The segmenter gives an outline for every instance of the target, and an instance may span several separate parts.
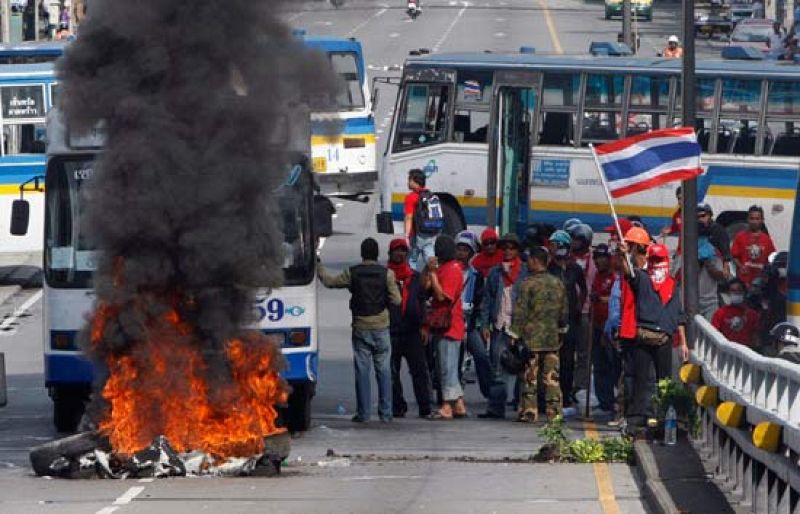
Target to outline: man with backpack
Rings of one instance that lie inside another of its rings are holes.
[[[371,398],[370,381],[370,368],[373,363],[379,390],[379,414],[381,422],[389,422],[392,418],[392,388],[390,358],[391,345],[389,305],[402,306],[402,298],[393,271],[378,263],[379,249],[377,241],[372,238],[365,238],[361,244],[362,263],[346,269],[336,276],[330,276],[320,262],[317,274],[326,288],[348,288],[351,293],[350,307],[352,314],[352,343],[354,355],[355,379],[357,410],[352,422],[364,423],[370,419]]]
[[[422,272],[430,258],[434,256],[434,245],[437,237],[444,228],[444,220],[442,208],[439,198],[426,188],[426,175],[421,169],[411,169],[408,175],[408,187],[411,192],[406,197],[404,203],[404,227],[405,235],[411,249],[409,260],[411,265],[418,271]]]

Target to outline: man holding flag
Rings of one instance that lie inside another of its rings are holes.
[[[634,388],[631,410],[625,414],[634,422],[642,422],[654,414],[648,392],[651,388],[650,364],[655,367],[657,381],[671,374],[671,340],[676,333],[679,339],[682,361],[688,360],[688,348],[685,335],[685,316],[681,305],[680,292],[669,273],[669,251],[662,245],[650,245],[642,235],[639,247],[646,248],[647,271],[634,267],[631,262],[629,240],[633,239],[630,233],[623,235],[612,199],[650,189],[674,181],[691,179],[703,173],[700,163],[701,149],[697,142],[694,130],[688,126],[649,132],[596,147],[590,145],[617,229],[625,256],[625,286],[622,291],[622,328],[630,339],[634,373]]]

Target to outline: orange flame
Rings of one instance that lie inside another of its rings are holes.
[[[223,359],[218,359],[228,368],[211,375],[208,361],[197,342],[191,327],[181,319],[177,311],[171,311],[147,328],[147,340],[133,346],[129,355],[108,357],[109,377],[101,394],[111,406],[98,428],[108,437],[116,453],[130,455],[146,447],[159,435],[164,435],[178,452],[202,451],[219,460],[231,457],[249,457],[264,453],[264,437],[285,430],[276,426],[277,413],[274,406],[287,401],[287,386],[277,372],[283,362],[278,347],[266,335],[256,332],[225,342]],[[99,305],[91,326],[91,342],[95,347],[102,342],[104,330],[109,320],[117,314],[117,309]]]

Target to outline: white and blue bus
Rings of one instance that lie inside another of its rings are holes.
[[[78,425],[94,379],[94,368],[78,348],[77,337],[94,305],[92,278],[96,260],[96,251],[88,245],[81,218],[85,184],[92,180],[95,157],[102,147],[102,134],[84,138],[69,133],[56,110],[48,118],[48,149],[46,169],[43,179],[45,203],[44,227],[35,237],[44,237],[44,352],[45,384],[54,402],[54,423],[59,431],[73,431]],[[281,146],[303,141],[306,146],[292,149],[306,165],[296,165],[287,176],[287,181],[276,192],[276,202],[280,205],[285,249],[284,284],[278,289],[257,289],[255,309],[257,322],[253,328],[278,337],[288,366],[283,375],[293,388],[284,419],[291,431],[302,431],[309,427],[311,419],[311,400],[315,393],[319,367],[318,346],[316,259],[317,227],[330,224],[330,214],[315,211],[315,190],[314,175],[308,165],[308,115],[287,117],[286,141]],[[24,199],[14,202],[12,234],[27,233],[30,205]],[[304,120],[303,127],[295,127],[295,120]]]
[[[8,226],[12,201],[20,196],[20,185],[43,173],[45,168],[45,144],[46,114],[57,100],[58,88],[51,62],[34,64],[0,65],[0,127],[2,131],[2,143],[0,147],[0,225]],[[44,217],[40,214],[32,219],[33,231],[27,237],[2,237],[2,252],[10,253],[40,251],[42,247],[41,231]],[[34,212],[43,213],[43,195],[29,195]]]
[[[560,226],[567,218],[578,217],[597,229],[609,224],[609,208],[588,146],[657,129],[680,125],[680,61],[666,59],[581,56],[541,56],[529,53],[509,54],[464,53],[423,55],[406,60],[390,136],[381,171],[381,212],[378,216],[379,232],[392,232],[402,220],[403,199],[407,193],[407,171],[414,167],[426,171],[429,188],[442,199],[448,229],[455,231],[468,224],[501,226],[502,230],[522,231],[529,222],[545,222]],[[699,199],[711,205],[719,222],[733,232],[743,227],[748,206],[755,203],[764,207],[767,225],[778,249],[788,248],[800,159],[800,66],[763,61],[699,61],[697,65],[697,129],[705,172],[699,179]],[[667,224],[676,207],[675,183],[619,199],[616,204],[620,216],[639,215],[654,233]]]

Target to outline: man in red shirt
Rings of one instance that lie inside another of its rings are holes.
[[[430,258],[434,256],[434,244],[438,234],[422,234],[415,225],[414,219],[420,199],[420,192],[427,191],[425,173],[419,169],[411,169],[408,176],[408,187],[411,192],[407,194],[404,203],[404,233],[410,248],[409,264],[416,270],[421,272]]]
[[[601,410],[613,413],[615,401],[614,387],[619,375],[619,359],[616,351],[604,334],[605,325],[608,318],[608,302],[617,275],[611,267],[611,257],[608,246],[600,243],[594,250],[593,255],[596,273],[592,282],[590,295],[591,309],[593,375],[595,392]]]
[[[722,296],[726,301],[724,306],[718,309],[712,319],[712,325],[724,335],[729,340],[750,347],[758,346],[759,317],[756,311],[748,306],[745,302],[745,285],[740,279],[734,278],[728,284],[728,292]]]
[[[431,312],[436,313],[449,312],[449,326],[437,330],[433,327],[428,327],[432,341],[436,346],[439,376],[442,389],[443,402],[439,410],[433,414],[433,418],[450,419],[457,417],[465,417],[467,413],[463,398],[463,391],[459,378],[459,364],[460,346],[465,336],[465,326],[461,296],[463,285],[463,271],[459,262],[455,259],[456,251],[455,241],[449,235],[442,235],[437,238],[435,245],[435,256],[428,261],[427,272],[423,284],[430,291],[432,298]]]
[[[763,210],[760,206],[752,205],[748,211],[748,230],[741,231],[735,237],[731,249],[731,254],[737,267],[737,275],[744,283],[746,287],[750,288],[754,280],[761,275],[768,260],[769,255],[776,251],[770,236],[764,231],[764,215]]]

